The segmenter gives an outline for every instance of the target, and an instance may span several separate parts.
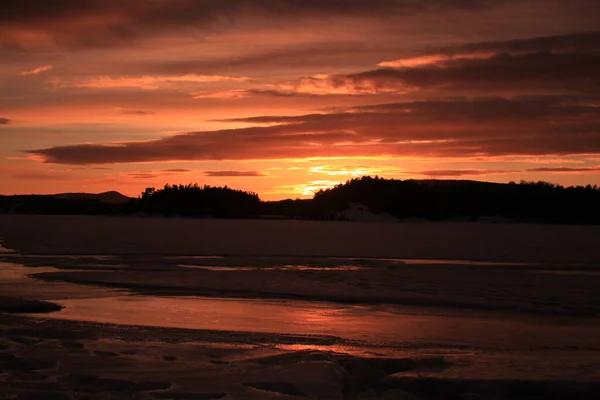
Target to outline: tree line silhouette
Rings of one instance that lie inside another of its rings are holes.
[[[485,217],[493,217],[508,220],[531,222],[575,223],[600,223],[600,191],[597,186],[589,186],[565,187],[545,182],[526,182],[505,184],[473,181],[419,180],[401,180],[364,177],[348,181],[331,189],[318,192],[313,199],[314,218],[331,219],[354,203],[362,204],[374,213],[386,213],[398,219],[423,219],[432,220],[465,219],[475,221]]]
[[[258,218],[284,218],[326,220],[345,219],[344,211],[356,204],[374,214],[384,213],[398,220],[467,220],[476,221],[488,218],[510,221],[589,224],[600,224],[600,189],[594,185],[565,187],[545,182],[526,182],[505,184],[473,181],[419,180],[399,180],[374,177],[361,177],[316,193],[312,199],[290,199],[278,201],[261,201],[258,194],[224,187],[200,186],[196,184],[180,185],[165,185],[162,189],[148,188],[137,198],[118,197],[113,193],[108,202],[105,194],[38,195],[0,196],[0,213],[43,214],[143,215],[149,215],[169,217]]]
[[[153,214],[174,215],[188,217],[242,218],[256,215],[260,208],[261,203],[258,195],[254,193],[231,189],[226,186],[222,187],[200,186],[196,184],[180,185],[170,185],[166,184],[163,189],[147,188],[137,202],[137,210],[144,213]]]

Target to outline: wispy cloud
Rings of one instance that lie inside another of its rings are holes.
[[[595,174],[600,173],[600,166],[594,166],[592,167],[570,168],[571,167],[539,168],[529,169],[526,171],[533,172],[538,172],[561,173],[593,173]]]
[[[73,81],[66,79],[56,79],[51,82],[57,87],[69,87],[82,88],[103,89],[126,88],[137,88],[147,90],[153,90],[157,89],[163,85],[167,85],[179,83],[207,83],[230,82],[246,82],[251,79],[247,77],[236,77],[217,75],[209,75],[187,74],[188,75],[158,76],[132,76],[124,77],[102,76],[92,77]]]
[[[259,172],[255,171],[234,171],[229,170],[229,171],[204,171],[205,176],[214,177],[264,177],[265,175]]]
[[[475,176],[480,176],[498,174],[504,174],[518,172],[518,171],[513,170],[471,169],[461,169],[459,170],[434,170],[412,171],[406,171],[405,173],[409,175],[417,175],[429,177],[452,177]]]
[[[322,166],[318,166],[310,167],[309,170],[312,173],[322,174],[332,176],[336,176],[357,177],[369,175],[383,175],[395,172],[400,172],[399,168],[389,167],[379,167],[363,165],[324,165]]]
[[[207,91],[199,91],[191,93],[192,97],[196,99],[219,99],[226,100],[246,98],[251,97],[253,93],[252,91],[241,89],[230,89],[232,90],[217,91],[213,92]]]
[[[115,110],[119,113],[123,115],[150,115],[155,114],[154,112],[150,111],[135,109],[124,108],[120,107],[116,107]]]
[[[481,53],[459,54],[455,55],[447,54],[433,54],[416,57],[405,58],[392,61],[387,61],[379,63],[378,66],[384,67],[399,68],[404,67],[408,68],[417,67],[428,65],[440,65],[451,61],[475,59],[484,59],[492,57],[495,54],[491,52],[479,52]]]
[[[180,173],[184,173],[193,172],[193,170],[189,169],[176,168],[174,169],[167,169],[163,170],[163,172]]]
[[[21,76],[36,75],[53,69],[53,65],[44,65],[46,66],[42,66],[32,69],[33,70],[24,71],[20,73]]]

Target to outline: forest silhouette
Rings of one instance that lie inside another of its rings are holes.
[[[462,180],[451,181],[441,180],[399,180],[364,176],[316,193],[312,199],[290,199],[278,201],[261,201],[258,194],[224,187],[200,186],[196,184],[180,185],[165,185],[162,189],[148,188],[137,198],[129,198],[110,192],[98,195],[81,194],[0,196],[0,213],[33,214],[147,215],[164,217],[225,218],[282,218],[324,220],[342,220],[346,218],[344,211],[356,204],[371,213],[388,215],[391,219],[404,220],[465,220],[476,221],[490,218],[498,221],[564,223],[577,224],[600,224],[600,189],[595,185],[565,187],[545,182],[526,182],[505,184]]]

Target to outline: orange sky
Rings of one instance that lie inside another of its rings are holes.
[[[99,192],[113,189],[136,197],[145,187],[176,183],[223,185],[257,192],[264,199],[310,196],[314,191],[364,174],[398,178],[474,179],[492,181],[544,180],[564,184],[600,184],[600,34],[597,30],[600,2],[593,0],[237,0],[74,1],[10,0],[0,3],[0,193],[51,193],[73,191]]]

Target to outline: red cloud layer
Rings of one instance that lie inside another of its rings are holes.
[[[339,112],[288,117],[270,116],[233,120],[237,122],[274,123],[278,125],[225,130],[184,133],[156,140],[100,144],[82,144],[25,151],[43,158],[46,162],[68,164],[98,164],[177,160],[207,160],[276,159],[301,157],[389,155],[459,157],[506,155],[531,155],[600,153],[600,108],[593,104],[599,98],[587,96],[538,96],[509,99],[497,98],[485,98],[470,100],[412,102],[356,107]]]

